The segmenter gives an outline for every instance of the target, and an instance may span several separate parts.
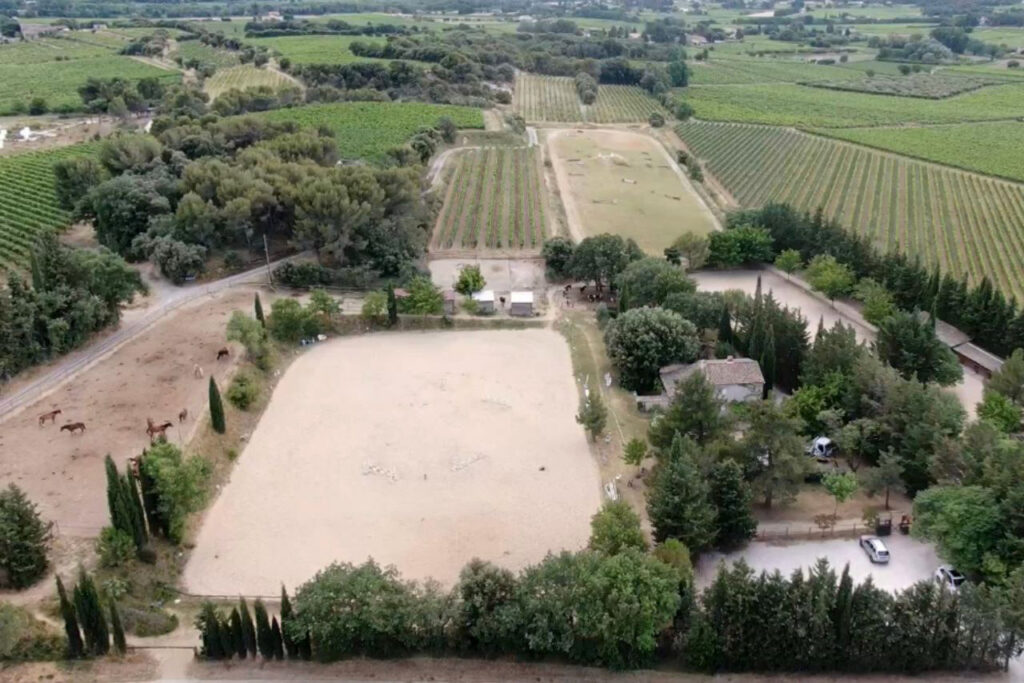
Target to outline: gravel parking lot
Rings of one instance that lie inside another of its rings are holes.
[[[873,564],[854,538],[784,543],[752,542],[742,550],[729,554],[709,553],[701,557],[697,564],[697,586],[702,589],[712,582],[722,561],[733,562],[742,558],[757,572],[778,570],[786,576],[797,569],[810,567],[821,557],[828,559],[838,574],[849,563],[851,577],[858,583],[870,576],[878,587],[893,591],[903,589],[923,579],[931,578],[936,568],[942,563],[931,544],[906,536],[896,534],[882,538],[892,555],[888,565]]]

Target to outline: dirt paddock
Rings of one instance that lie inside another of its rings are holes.
[[[317,346],[295,361],[282,379],[223,492],[209,511],[183,578],[188,591],[204,594],[276,594],[282,581],[292,589],[335,560],[361,563],[370,556],[383,565],[394,564],[408,580],[432,578],[450,586],[466,562],[476,556],[513,569],[541,560],[548,551],[582,548],[589,536],[589,519],[600,503],[600,482],[582,430],[573,421],[577,400],[568,348],[558,333],[546,330],[397,333],[342,338]]]

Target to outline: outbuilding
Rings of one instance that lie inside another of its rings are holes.
[[[444,314],[448,316],[454,315],[456,311],[456,295],[454,291],[450,290],[443,291],[443,306]]]
[[[493,314],[495,310],[495,295],[493,290],[483,290],[472,294],[472,298],[477,304],[477,311],[481,314]]]
[[[515,316],[529,317],[533,315],[533,310],[534,296],[532,291],[514,291],[510,293],[510,315]]]

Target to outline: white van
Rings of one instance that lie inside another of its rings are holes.
[[[822,462],[829,462],[837,454],[838,448],[834,442],[827,437],[821,436],[814,439],[811,443],[805,450],[806,454]]]

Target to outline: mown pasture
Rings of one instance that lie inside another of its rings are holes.
[[[367,58],[355,56],[348,47],[355,41],[372,44],[385,42],[383,37],[340,35],[300,35],[259,38],[246,38],[244,43],[257,46],[262,46],[279,53],[283,57],[288,58],[294,64],[343,64],[360,61],[373,61]]]
[[[513,109],[528,122],[573,122],[612,123],[645,122],[653,112],[667,114],[659,103],[638,87],[600,84],[597,99],[592,105],[583,105],[580,101],[573,79],[568,77],[543,76],[521,72],[516,79],[513,101]]]
[[[539,250],[547,232],[546,225],[547,215],[540,171],[540,162],[536,147],[486,147],[457,153],[443,209],[438,219],[431,247],[432,251],[471,249]]]
[[[0,269],[26,265],[29,253],[38,235],[44,230],[64,228],[71,218],[57,203],[53,167],[56,162],[66,158],[95,154],[96,145],[89,143],[4,157],[0,157]]]
[[[914,160],[779,127],[689,121],[675,128],[681,139],[743,207],[755,207],[771,202],[786,202],[810,212],[821,208],[825,215],[866,236],[880,247],[919,256],[958,276],[967,273],[974,283],[986,275],[1008,294],[1024,297],[1024,281],[1020,276],[1020,265],[1024,260],[1024,186]]]
[[[484,125],[482,110],[458,106],[415,103],[342,102],[276,110],[257,115],[273,121],[295,121],[301,125],[328,128],[335,133],[339,154],[346,159],[382,160],[387,150],[404,143],[420,128],[435,126],[440,118],[449,116],[458,128],[482,129]]]

